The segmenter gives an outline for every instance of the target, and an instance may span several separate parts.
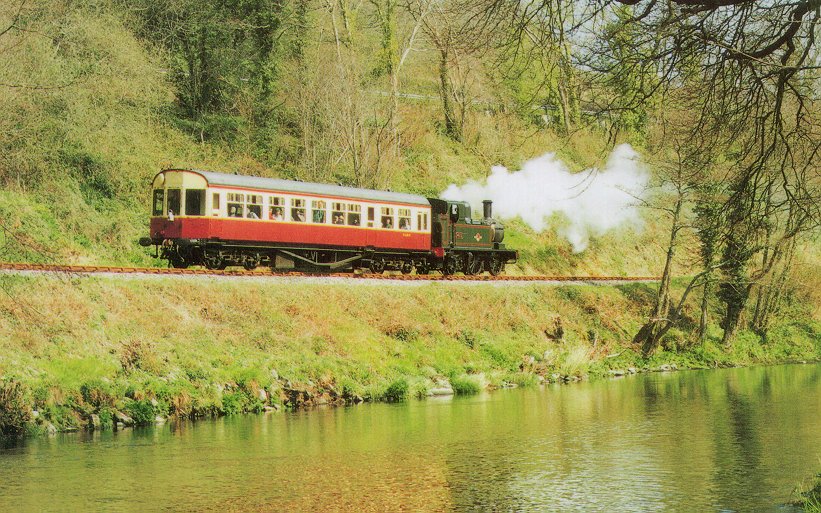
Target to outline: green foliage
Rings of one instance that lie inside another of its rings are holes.
[[[407,379],[401,378],[391,383],[384,392],[382,396],[383,400],[390,402],[401,402],[406,400],[409,395],[409,385]]]
[[[813,483],[810,488],[800,493],[800,497],[796,504],[802,507],[805,513],[821,513],[821,472],[815,478]]]
[[[237,415],[245,412],[249,402],[248,396],[243,391],[237,391],[229,393],[223,394],[222,399],[222,412],[226,415]]]
[[[482,389],[481,381],[475,376],[461,375],[459,376],[453,376],[450,381],[454,393],[458,395],[474,395],[480,393]]]
[[[104,430],[111,429],[114,425],[114,414],[112,410],[108,408],[102,408],[98,413],[100,421],[100,428]]]
[[[125,409],[136,425],[148,425],[153,424],[156,416],[155,410],[150,400],[144,399],[140,400],[133,400],[126,404]]]
[[[138,1],[134,12],[139,13],[139,34],[148,41],[157,41],[156,34],[163,34],[161,41],[169,55],[172,82],[176,85],[181,128],[200,140],[220,139],[231,144],[239,132],[247,131],[253,125],[264,127],[275,119],[270,113],[269,101],[274,91],[278,61],[275,57],[278,39],[276,35],[280,27],[282,3],[271,0],[234,0],[216,3],[204,3],[191,0]],[[237,107],[240,102],[250,108],[250,114],[241,114]]]
[[[80,388],[80,392],[84,401],[89,405],[96,409],[107,407],[114,407],[117,395],[110,383],[98,379],[84,383]]]
[[[26,397],[27,393],[26,387],[19,382],[9,379],[0,380],[0,438],[5,437],[13,437],[18,436],[24,433],[27,425],[31,420],[31,408]]]

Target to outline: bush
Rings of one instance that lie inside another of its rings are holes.
[[[114,423],[114,416],[112,410],[108,408],[102,408],[99,412],[100,425],[101,429],[109,429],[113,427]]]
[[[116,400],[115,394],[110,384],[99,380],[94,380],[84,383],[79,389],[85,403],[95,408],[108,407],[113,407]]]
[[[398,402],[405,401],[409,394],[409,383],[403,378],[395,381],[384,391],[383,400],[390,402]]]
[[[154,408],[150,401],[145,399],[143,400],[139,400],[133,401],[126,405],[126,410],[131,418],[133,419],[136,425],[146,425],[154,423],[155,415]]]
[[[465,375],[463,376],[455,376],[451,378],[451,385],[455,394],[460,395],[474,395],[480,393],[482,388],[478,378]]]
[[[232,393],[224,394],[222,398],[222,410],[225,415],[236,415],[244,412],[247,402],[247,395],[240,391],[237,391]]]
[[[26,390],[22,384],[13,380],[0,381],[0,437],[15,437],[24,433],[26,426],[32,419],[32,414],[30,406],[26,400]]]

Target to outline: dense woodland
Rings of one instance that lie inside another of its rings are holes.
[[[765,336],[774,317],[796,303],[819,300],[808,288],[818,283],[818,229],[821,218],[821,51],[815,37],[821,36],[821,0],[672,0],[506,2],[502,0],[147,0],[125,1],[0,0],[0,215],[4,259],[82,261],[101,250],[115,261],[134,261],[134,241],[146,223],[147,180],[162,166],[208,167],[252,174],[437,194],[449,183],[485,176],[491,164],[515,165],[550,148],[581,168],[599,162],[616,143],[631,142],[653,170],[655,192],[643,200],[648,217],[660,220],[654,234],[664,242],[638,251],[659,251],[663,281],[647,321],[635,339],[649,355],[681,320],[687,304],[701,305],[695,339],[705,338],[711,310],[719,314],[725,345],[740,326]],[[691,275],[681,288],[670,287],[673,275]]]

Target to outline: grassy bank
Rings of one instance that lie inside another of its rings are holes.
[[[474,393],[484,388],[609,375],[612,370],[707,367],[815,359],[821,356],[821,325],[815,321],[782,321],[765,341],[751,333],[742,333],[729,351],[719,346],[717,327],[705,345],[692,345],[684,331],[670,331],[660,352],[645,361],[629,343],[640,324],[654,285],[594,286],[510,286],[433,284],[406,286],[377,284],[335,285],[211,279],[150,279],[2,276],[5,294],[0,300],[0,375],[4,383],[0,399],[0,426],[9,431],[67,430],[94,426],[110,429],[117,422],[149,423],[172,416],[194,417],[367,400],[400,400],[440,393]]]

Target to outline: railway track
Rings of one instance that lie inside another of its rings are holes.
[[[115,266],[14,263],[0,263],[0,271],[14,272],[15,271],[41,273],[94,274],[122,274],[167,275],[173,276],[186,275],[244,277],[315,277],[349,279],[419,281],[508,281],[525,282],[529,281],[542,282],[625,282],[658,281],[659,277],[641,276],[551,276],[537,275],[517,276],[501,275],[497,276],[485,275],[451,275],[447,276],[439,274],[427,275],[408,274],[336,273],[274,272],[264,267],[254,271],[240,270],[179,269],[173,268],[146,268]]]

